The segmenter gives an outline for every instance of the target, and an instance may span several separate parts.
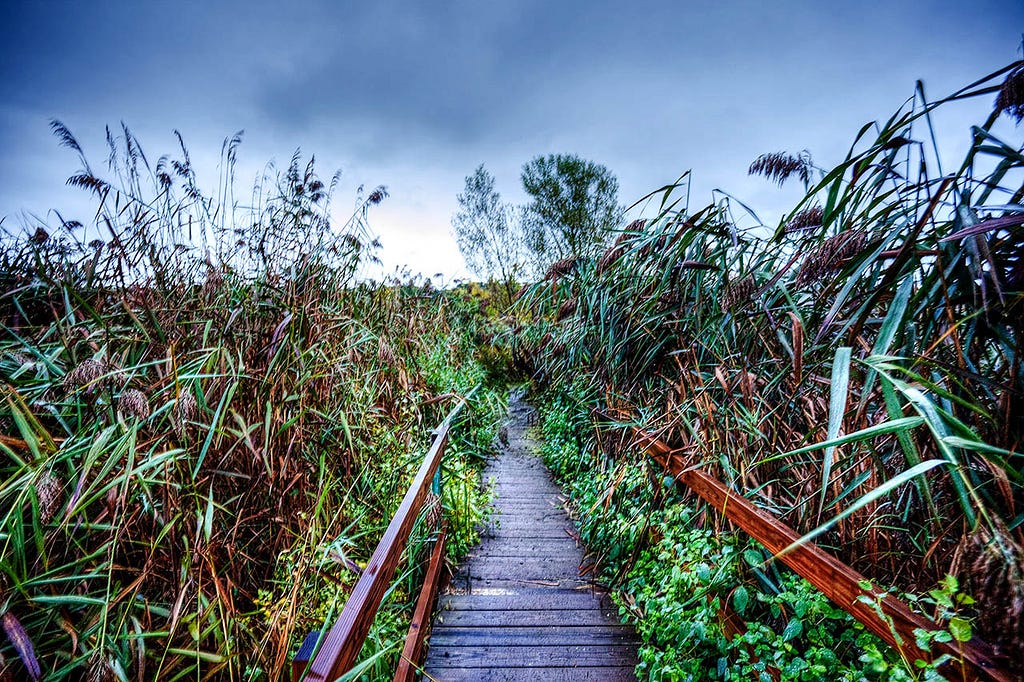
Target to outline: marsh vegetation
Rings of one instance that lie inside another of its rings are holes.
[[[1024,65],[1018,61],[941,100],[927,99],[923,86],[890,119],[861,128],[840,164],[819,168],[808,153],[773,152],[755,159],[748,171],[775,183],[801,183],[806,193],[776,225],[765,225],[747,205],[720,192],[708,206],[690,206],[687,175],[641,202],[647,217],[609,232],[605,214],[620,215],[615,193],[580,241],[534,210],[545,269],[532,278],[507,237],[510,218],[483,167],[466,181],[467,244],[495,248],[495,261],[480,266],[491,282],[438,289],[422,278],[373,282],[363,271],[378,249],[366,218],[387,190],[359,191],[349,218],[331,220],[336,179],[325,182],[298,153],[282,171],[269,170],[242,199],[233,174],[240,136],[225,141],[219,181],[204,193],[184,145],[151,164],[128,128],[107,132],[110,157],[103,172],[92,167],[71,131],[54,121],[56,138],[80,159],[69,183],[93,195],[97,211],[88,225],[62,219],[9,230],[0,253],[0,377],[0,620],[0,677],[66,680],[283,679],[301,637],[335,615],[409,482],[434,425],[457,397],[484,382],[446,460],[443,506],[452,531],[453,558],[468,550],[487,503],[475,468],[495,435],[507,384],[530,379],[539,405],[546,460],[569,492],[582,535],[597,561],[594,578],[610,586],[645,640],[639,672],[644,679],[938,680],[941,666],[903,659],[654,468],[618,427],[634,423],[661,435],[700,468],[815,541],[940,624],[937,637],[961,641],[980,635],[1017,675],[1024,656],[1024,476],[1019,455],[1024,428],[1021,346],[1024,327],[1024,152],[1017,127],[996,125],[1024,119]],[[421,566],[414,548],[366,645],[366,679],[388,679]],[[935,142],[932,112],[977,97],[996,101],[992,114],[972,129],[965,158],[942,158]]]

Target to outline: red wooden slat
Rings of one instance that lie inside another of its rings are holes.
[[[429,565],[410,626],[398,667],[392,682],[413,682],[418,672],[418,665],[421,659],[423,644],[428,628],[442,573],[446,534],[446,529],[443,524],[432,552]]]
[[[778,559],[813,585],[841,608],[865,625],[867,629],[894,647],[911,662],[917,659],[931,660],[947,653],[953,658],[954,679],[1011,682],[1013,678],[999,667],[991,655],[991,647],[976,637],[967,642],[933,642],[934,653],[925,652],[916,646],[914,630],[918,628],[928,631],[941,630],[937,624],[911,611],[907,605],[891,595],[882,596],[879,591],[865,591],[859,585],[866,577],[808,541]],[[668,472],[776,555],[801,537],[797,532],[704,472],[687,467],[682,457],[668,445],[640,429],[632,428],[639,444]],[[860,595],[879,601],[881,610],[891,625],[883,620],[872,606],[859,600]],[[897,642],[893,630],[900,635],[902,643]]]

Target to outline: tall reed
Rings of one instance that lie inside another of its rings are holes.
[[[530,346],[536,375],[554,391],[576,395],[585,405],[660,431],[697,465],[820,542],[871,577],[907,590],[929,590],[948,571],[961,574],[965,588],[978,600],[977,630],[1013,659],[1024,659],[1024,536],[1021,528],[1024,480],[1019,451],[1024,433],[1021,344],[1024,333],[1024,148],[993,133],[1003,111],[1016,117],[1012,98],[1023,67],[1018,61],[939,101],[930,101],[919,83],[914,98],[887,120],[862,127],[844,160],[832,169],[817,168],[807,154],[771,153],[756,160],[749,171],[780,183],[793,176],[804,182],[807,193],[773,230],[764,227],[748,207],[721,193],[711,205],[693,211],[679,195],[689,178],[649,197],[658,207],[656,215],[628,226],[603,257],[560,263],[521,297],[518,341]],[[937,157],[931,114],[960,100],[997,95],[996,109],[970,132],[974,140],[965,158],[953,167]],[[616,440],[589,438],[584,443],[580,466],[632,465]]]
[[[82,168],[67,181],[93,194],[98,208],[95,222],[33,226],[28,235],[8,234],[1,249],[0,372],[4,382],[0,422],[0,603],[6,638],[0,638],[0,672],[49,679],[278,679],[287,676],[296,644],[338,609],[398,503],[429,440],[429,429],[481,376],[472,357],[476,309],[456,292],[436,291],[421,281],[374,283],[360,277],[377,246],[366,222],[368,211],[388,195],[383,187],[358,195],[353,214],[336,222],[329,205],[338,177],[325,184],[297,152],[283,172],[268,171],[256,184],[248,207],[235,198],[234,167],[240,134],[224,142],[221,179],[211,196],[201,191],[185,145],[151,165],[128,128],[107,134],[111,157],[105,174],[91,167],[71,131],[54,121],[57,139],[77,155]],[[497,407],[492,394],[483,395],[449,458],[452,481],[444,501],[458,519],[454,545],[464,551],[482,505],[472,468]],[[366,652],[378,672],[389,667],[418,566],[413,555]]]

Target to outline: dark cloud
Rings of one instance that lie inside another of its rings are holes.
[[[934,95],[943,94],[1012,60],[1024,25],[1024,5],[1018,2],[749,2],[447,2],[238,2],[6,2],[0,21],[0,213],[45,210],[69,200],[61,187],[75,160],[50,139],[45,120],[61,117],[102,156],[102,126],[125,119],[156,156],[172,149],[171,129],[181,129],[212,183],[221,139],[240,128],[248,129],[239,176],[254,175],[269,156],[286,159],[297,146],[319,155],[326,173],[342,165],[349,185],[388,183],[393,193],[377,224],[392,255],[434,247],[435,253],[410,253],[416,269],[459,267],[447,226],[463,176],[483,161],[493,170],[506,197],[518,198],[518,167],[536,153],[577,152],[606,164],[619,175],[626,202],[694,168],[694,202],[705,202],[714,186],[728,189],[771,213],[793,198],[744,173],[751,159],[762,151],[809,149],[826,164],[838,160],[863,122],[887,116],[912,93],[914,79],[923,78]],[[968,112],[943,114],[943,140],[952,150],[967,143],[966,127],[989,105],[977,102]]]

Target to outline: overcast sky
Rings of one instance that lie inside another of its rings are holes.
[[[64,180],[78,168],[73,153],[56,145],[46,122],[58,117],[76,134],[97,167],[105,160],[104,125],[128,124],[151,159],[176,151],[172,129],[180,130],[200,171],[200,183],[213,190],[222,139],[244,128],[238,175],[247,186],[269,159],[285,167],[296,148],[315,154],[322,176],[344,171],[335,206],[351,207],[357,185],[387,185],[392,196],[370,214],[388,270],[402,263],[422,273],[465,274],[464,265],[449,231],[465,175],[484,162],[507,200],[520,201],[519,169],[536,154],[572,152],[604,164],[620,178],[620,199],[626,204],[694,169],[693,203],[704,205],[718,186],[746,201],[771,222],[796,198],[796,187],[783,191],[745,173],[751,160],[766,151],[809,149],[821,165],[838,163],[863,122],[887,117],[912,94],[915,79],[923,79],[930,96],[939,97],[1018,58],[1024,17],[1024,0],[840,2],[775,0],[770,2],[507,2],[182,1],[64,2],[3,0],[0,21],[0,210],[9,229],[31,214],[59,208],[67,217],[88,218],[80,191],[64,188]],[[992,106],[988,101],[941,110],[937,122],[950,156],[961,153],[969,139],[968,125],[980,122]]]

